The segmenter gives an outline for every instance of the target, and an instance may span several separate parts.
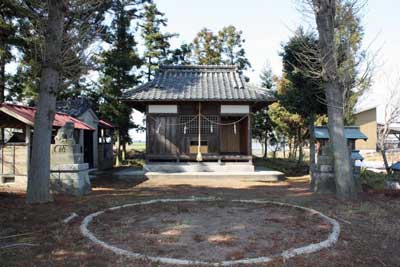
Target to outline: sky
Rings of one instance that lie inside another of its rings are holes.
[[[281,50],[281,44],[287,41],[297,27],[301,25],[307,29],[315,25],[312,17],[302,15],[299,11],[301,0],[249,0],[245,1],[233,0],[156,0],[159,9],[166,14],[168,21],[167,31],[179,33],[179,37],[173,41],[173,45],[178,46],[184,41],[191,41],[197,32],[205,27],[216,32],[225,26],[232,25],[243,31],[243,36],[246,40],[245,49],[253,70],[246,73],[252,83],[259,83],[259,75],[264,65],[269,62],[275,75],[280,75],[282,66],[279,54]],[[400,0],[369,0],[361,14],[365,32],[364,46],[371,55],[376,54],[376,71],[375,82],[360,106],[365,107],[375,105],[377,99],[382,101],[388,78],[392,78],[400,72],[400,55],[399,51],[400,39],[399,29],[400,25],[400,17],[397,13],[400,9]]]
[[[232,0],[155,0],[160,11],[164,12],[168,20],[166,31],[180,34],[172,41],[172,45],[176,47],[183,42],[190,42],[201,29],[205,27],[215,32],[228,25],[233,25],[243,32],[243,36],[246,41],[244,45],[248,58],[252,66],[252,70],[246,73],[252,83],[258,84],[260,81],[259,76],[261,71],[268,61],[275,75],[280,75],[282,67],[280,55],[281,45],[289,40],[296,28],[302,25],[306,29],[314,26],[313,17],[299,13],[301,0],[250,0],[244,1]],[[400,9],[400,0],[369,0],[361,14],[365,31],[364,48],[372,55],[376,55],[376,72],[372,87],[360,100],[356,108],[360,110],[378,106],[378,120],[383,120],[382,106],[385,102],[387,88],[390,80],[400,78],[400,36],[399,32],[400,20],[398,13]],[[144,134],[133,133],[133,138],[143,140]],[[137,112],[133,116],[136,122],[141,122],[141,116]]]
[[[279,54],[282,43],[287,42],[295,29],[301,25],[309,29],[313,24],[313,18],[309,16],[302,16],[298,10],[301,0],[248,0],[244,1],[238,0],[155,0],[160,11],[164,12],[168,20],[166,31],[180,34],[172,42],[172,47],[177,47],[183,42],[190,42],[201,29],[205,27],[216,32],[228,25],[233,25],[238,29],[243,31],[243,36],[246,41],[244,46],[249,60],[252,65],[252,71],[246,73],[252,83],[259,84],[259,75],[264,65],[269,62],[275,75],[281,75],[281,60]],[[384,103],[389,80],[393,80],[400,77],[400,36],[399,32],[400,22],[400,17],[398,13],[400,9],[400,0],[369,0],[362,13],[362,20],[365,30],[364,46],[372,54],[378,53],[376,59],[377,68],[372,87],[362,98],[358,107],[361,109],[378,105]],[[135,140],[143,140],[145,134],[132,133]],[[136,112],[133,116],[134,120],[139,123],[142,121],[142,116]]]

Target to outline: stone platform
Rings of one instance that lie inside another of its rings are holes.
[[[214,162],[190,162],[172,163],[151,163],[145,164],[143,168],[146,172],[167,173],[195,172],[248,172],[254,172],[255,168],[253,164],[248,162],[220,162],[222,163]]]
[[[200,179],[219,179],[217,180],[226,179],[239,179],[251,181],[261,181],[270,182],[277,181],[285,179],[284,174],[278,171],[271,170],[267,169],[254,169],[253,165],[253,171],[242,171],[236,170],[214,171],[180,171],[174,172],[170,171],[165,172],[140,170],[132,168],[125,169],[118,171],[113,174],[116,177],[124,180],[141,179],[145,178],[150,179],[183,179],[187,178]]]

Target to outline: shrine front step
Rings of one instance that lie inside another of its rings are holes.
[[[224,162],[220,163],[216,162],[184,162],[182,163],[150,163],[146,164],[143,168],[146,172],[165,173],[177,173],[198,172],[214,173],[238,172],[254,172],[255,168],[253,164],[248,162]]]
[[[146,172],[145,174],[146,178],[153,180],[154,179],[208,179],[213,179],[217,180],[226,179],[239,179],[249,181],[253,181],[272,182],[284,180],[285,178],[284,174],[278,171],[274,171],[254,171],[246,172],[242,171],[238,172],[231,171],[221,172],[178,172],[174,173],[158,172]]]

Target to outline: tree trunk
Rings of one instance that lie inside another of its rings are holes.
[[[303,150],[303,145],[301,142],[299,145],[299,155],[297,165],[300,166],[303,161],[303,155],[304,157]]]
[[[147,73],[147,79],[149,83],[151,80],[151,67],[152,63],[151,61],[151,57],[148,57],[148,65],[149,63]]]
[[[313,0],[314,12],[315,12],[317,27],[319,34],[319,41],[320,53],[323,71],[323,76],[325,84],[325,91],[328,108],[328,122],[330,138],[333,148],[334,164],[336,188],[336,196],[343,199],[355,198],[357,193],[350,163],[350,157],[346,139],[344,135],[344,103],[343,94],[338,82],[336,50],[334,37],[336,2],[335,0]]]
[[[385,143],[385,141],[388,135],[389,131],[389,127],[390,123],[386,122],[384,125],[382,130],[380,130],[379,135],[378,149],[380,150],[384,164],[387,175],[391,175],[391,171],[387,158]]]
[[[315,141],[314,128],[314,124],[315,120],[313,116],[310,119],[308,127],[309,128],[310,136],[310,175],[311,179],[310,184],[310,190],[314,192],[315,182],[316,159],[316,152]]]
[[[384,146],[382,149],[381,147],[381,152],[384,163],[385,168],[388,176],[389,175],[391,174],[391,170],[388,162],[386,153],[386,149]]]
[[[124,162],[126,159],[126,141],[123,141],[122,146],[122,157],[121,157]]]
[[[297,141],[298,147],[298,152],[299,150],[298,156],[298,160],[297,165],[300,166],[300,165],[303,160],[303,142],[301,134],[301,128],[298,128],[298,138],[297,136],[298,142]]]
[[[6,81],[5,68],[6,61],[5,60],[5,56],[3,55],[0,59],[0,103],[3,103],[5,99],[5,85]],[[3,48],[5,52],[5,45],[4,47],[3,42],[2,40],[0,46],[2,46],[2,50]]]
[[[283,141],[283,158],[286,158],[286,143],[284,138]]]
[[[264,141],[264,153],[263,158],[266,159],[267,159],[267,155],[268,151],[267,146],[268,148],[268,138],[265,138]]]
[[[340,92],[337,87],[337,85],[332,84],[328,84],[327,88],[328,116],[329,120],[328,122],[330,139],[333,146],[334,166],[336,182],[336,195],[340,198],[344,199],[355,198],[357,194],[354,180],[353,179],[352,170],[348,146],[347,145],[347,140],[344,134],[344,126],[343,109],[339,108],[335,106],[337,102],[335,99]]]
[[[4,51],[4,55],[0,58],[0,104],[4,102],[5,100],[5,86],[6,80],[5,67],[6,63],[5,54],[6,50],[5,41],[1,39],[0,42],[1,49]],[[0,144],[4,143],[5,134],[4,129],[5,128],[0,128]]]
[[[55,109],[56,96],[60,83],[60,71],[62,63],[61,49],[62,49],[64,10],[64,1],[56,0],[48,0],[48,19],[46,28],[44,54],[43,57],[39,93],[39,101],[35,117],[32,151],[32,157],[28,174],[27,203],[44,203],[52,200],[49,190],[50,166],[50,148],[52,131]]]
[[[119,129],[117,129],[115,134],[116,138],[116,144],[115,142],[116,152],[116,162],[115,164],[117,167],[121,165],[120,152],[120,136],[119,132],[120,133]]]

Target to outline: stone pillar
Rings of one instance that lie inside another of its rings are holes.
[[[330,148],[328,144],[321,147],[321,152],[318,156],[317,160],[317,164],[315,172],[315,184],[314,191],[320,193],[336,193],[336,188],[335,177],[333,165],[333,155]]]
[[[90,192],[91,188],[88,172],[89,167],[88,164],[83,162],[83,155],[80,143],[77,146],[73,137],[74,126],[72,122],[67,122],[64,127],[59,129],[55,138],[55,144],[51,144],[51,164],[50,187],[52,191],[69,194],[77,196],[81,196]]]

